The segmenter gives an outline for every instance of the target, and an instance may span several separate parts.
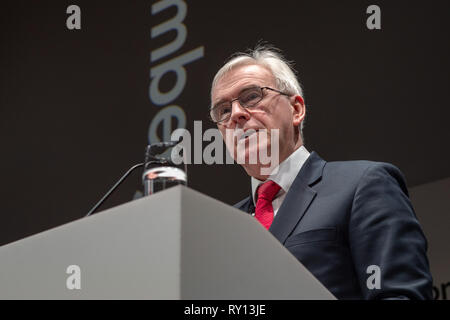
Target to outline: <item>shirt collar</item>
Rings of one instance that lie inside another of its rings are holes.
[[[268,180],[271,180],[277,183],[281,188],[277,196],[283,193],[287,193],[289,189],[299,172],[301,168],[309,156],[310,154],[307,149],[303,145],[296,150],[286,159],[279,165],[278,169],[275,174],[270,175],[268,179],[264,181],[259,180],[251,176],[251,182],[253,202],[256,206],[256,191],[259,185],[263,183]]]

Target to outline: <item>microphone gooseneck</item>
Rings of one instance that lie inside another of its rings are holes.
[[[136,169],[140,167],[144,166],[144,163],[138,163],[130,168],[111,188],[97,203],[98,204],[94,205],[85,217],[89,216],[90,215],[95,212],[98,208],[112,193],[125,179],[128,175]]]
[[[85,217],[89,216],[97,210],[98,208],[112,193],[129,175],[132,172],[137,168],[144,167],[144,177],[146,171],[149,167],[153,167],[156,165],[173,165],[172,161],[162,156],[157,156],[168,148],[175,146],[180,141],[168,141],[166,142],[161,142],[153,144],[147,146],[145,156],[145,162],[136,164],[129,169],[111,188],[90,210]],[[148,195],[148,193],[145,194]]]

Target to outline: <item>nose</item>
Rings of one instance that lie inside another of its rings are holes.
[[[240,105],[239,101],[237,100],[236,100],[232,102],[232,111],[230,119],[232,123],[241,124],[242,124],[250,119],[250,115],[248,111],[248,110]]]

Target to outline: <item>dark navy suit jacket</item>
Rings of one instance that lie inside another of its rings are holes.
[[[427,242],[413,210],[403,176],[399,169],[390,164],[366,161],[326,162],[313,151],[291,186],[269,230],[325,287],[339,299],[432,299],[432,280],[426,255]],[[249,213],[254,212],[254,205],[251,195],[234,206]],[[369,289],[368,282],[373,285],[375,274],[373,270],[366,270],[371,264],[380,267],[380,288]]]

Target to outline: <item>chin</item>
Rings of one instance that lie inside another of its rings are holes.
[[[238,164],[255,165],[259,165],[260,157],[261,154],[266,157],[270,157],[270,144],[263,144],[263,146],[258,145],[254,146],[250,146],[247,142],[245,145],[245,148],[243,144],[239,144],[236,146],[234,158]]]

